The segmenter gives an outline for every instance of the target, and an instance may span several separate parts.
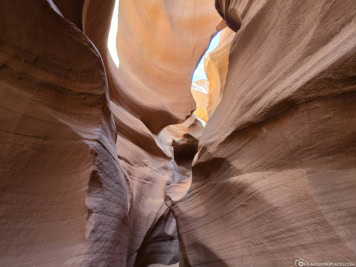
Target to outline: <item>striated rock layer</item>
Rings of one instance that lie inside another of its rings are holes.
[[[242,26],[233,39],[229,59],[229,67],[223,97],[209,121],[200,140],[199,151],[193,167],[192,187],[183,199],[171,203],[177,222],[185,266],[293,266],[298,257],[311,262],[356,262],[356,105],[356,1],[281,1],[262,1],[242,0],[238,1],[218,1],[217,7],[229,26],[241,16]]]
[[[116,242],[108,242],[102,246],[103,254],[111,250],[121,252],[117,249],[125,243],[128,237],[124,232],[125,223],[128,219],[128,188],[118,164],[114,147],[115,139],[107,95],[108,91],[105,73],[99,53],[84,34],[61,16],[60,12],[51,1],[5,1],[1,2],[0,29],[1,27],[0,52],[1,61],[0,76],[1,128],[0,175],[1,179],[0,190],[0,266],[56,266],[84,264],[91,255],[87,255],[92,243],[92,231],[102,231],[103,227],[89,223],[97,216],[112,218],[112,230],[106,235],[115,236]],[[111,195],[102,193],[108,188],[116,193]]]
[[[104,4],[100,1],[92,1],[84,4],[86,13],[83,17],[84,31],[98,48],[103,58],[107,72],[110,91],[111,107],[115,121],[117,135],[116,150],[119,161],[129,185],[129,212],[127,254],[127,266],[145,266],[159,263],[168,265],[178,262],[178,243],[175,220],[171,211],[164,202],[166,187],[178,183],[183,183],[191,174],[191,161],[197,150],[197,141],[195,137],[185,136],[180,126],[172,126],[168,132],[164,130],[165,126],[184,122],[191,114],[194,109],[194,103],[190,90],[192,74],[196,63],[207,47],[211,36],[216,32],[216,27],[221,19],[214,8],[213,1],[204,1],[200,0],[179,2],[173,1],[138,1],[120,0],[118,6],[114,6],[114,1],[108,1]],[[114,7],[118,8],[118,16],[116,46],[119,62],[115,62],[114,58],[107,45],[111,15],[115,13]],[[174,145],[176,151],[181,147],[191,149],[188,160],[176,163],[176,158],[186,153],[174,153]],[[105,256],[94,258],[93,265],[105,260]],[[100,239],[101,233],[92,233]],[[106,223],[99,219],[98,223]],[[181,9],[185,11],[182,17]]]
[[[192,72],[221,19],[216,12],[212,1],[169,2],[165,1],[120,1],[118,13],[117,50],[120,62],[117,66],[108,51],[107,42],[115,1],[70,1],[65,0],[9,1],[2,0],[0,14],[0,27],[2,34],[0,38],[0,103],[3,111],[0,117],[0,132],[2,147],[0,154],[0,169],[2,182],[0,186],[0,236],[0,266],[147,266],[151,264],[176,264],[179,258],[175,218],[164,202],[166,187],[176,183],[186,190],[191,172],[191,162],[197,150],[197,144],[202,128],[200,123],[191,116],[195,104],[190,92]],[[161,131],[166,126],[183,122],[165,131]],[[183,17],[180,10],[185,10]]]
[[[111,99],[143,122],[146,127],[154,134],[158,134],[165,126],[181,123],[195,110],[195,104],[190,91],[192,73],[196,64],[208,45],[209,40],[216,31],[217,26],[221,19],[214,9],[214,1],[210,0],[178,1],[142,1],[120,0],[119,4],[116,43],[116,47],[119,63],[117,67],[108,52],[106,42],[112,13],[113,1],[109,1],[104,5],[99,1],[91,1],[88,7],[84,28],[86,33],[99,49],[106,64],[109,77]]]

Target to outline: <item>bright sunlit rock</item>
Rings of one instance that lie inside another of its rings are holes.
[[[192,84],[191,89],[193,97],[196,103],[196,109],[193,114],[205,125],[208,119],[207,107],[208,103],[208,97],[207,95],[209,91],[209,83],[204,67],[205,61],[209,54],[213,52],[217,47],[220,41],[220,32],[218,32],[213,38],[210,43],[208,48],[202,57],[194,73],[193,72]]]
[[[193,74],[193,80],[192,78],[193,83],[200,80],[207,80],[207,77],[204,69],[204,65],[205,57],[216,49],[220,41],[220,32],[218,32],[213,38],[211,41],[207,50],[204,54],[199,63],[198,66]]]
[[[118,26],[118,16],[119,4],[119,0],[116,0],[112,17],[111,22],[108,40],[108,44],[107,42],[109,52],[116,66],[119,67],[120,62],[119,59],[117,52],[116,46],[116,42]]]

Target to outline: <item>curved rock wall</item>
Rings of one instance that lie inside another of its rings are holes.
[[[113,124],[108,106],[106,76],[99,53],[83,33],[62,17],[56,6],[50,1],[15,1],[1,1],[0,24],[1,31],[0,50],[1,63],[0,74],[1,113],[0,190],[0,233],[1,237],[0,258],[0,266],[46,266],[81,265],[88,257],[88,240],[92,242],[91,233],[92,227],[98,227],[90,224],[95,212],[91,203],[94,197],[96,202],[103,206],[107,204],[108,196],[99,196],[94,189],[109,186],[118,194],[110,199],[111,214],[115,214],[115,220],[123,221],[127,220],[128,205],[127,188],[115,158]],[[106,255],[108,250],[116,251],[119,243],[124,242],[123,230],[110,232],[120,241],[102,246]],[[110,216],[105,207],[100,216]]]
[[[173,149],[173,140],[177,139],[183,147],[188,142],[196,152],[197,140],[182,137],[184,133],[176,139],[175,134],[179,134],[182,129],[173,126],[170,133],[159,133],[167,125],[182,122],[192,114],[194,103],[190,91],[192,74],[196,63],[207,47],[211,36],[215,33],[216,27],[221,19],[214,9],[213,1],[209,1],[211,5],[204,5],[198,0],[188,2],[164,1],[130,1],[120,0],[118,14],[117,51],[119,58],[119,66],[115,65],[106,42],[108,35],[114,1],[105,2],[95,1],[86,2],[83,17],[84,31],[98,48],[104,60],[108,75],[112,110],[116,125],[117,138],[116,149],[119,160],[129,184],[129,234],[127,266],[146,266],[150,264],[170,264],[178,262],[178,244],[175,221],[171,212],[164,203],[166,187],[187,178],[191,175],[191,165],[175,163]],[[185,10],[184,17],[179,10]]]
[[[136,117],[140,119],[153,134],[157,134],[166,126],[183,122],[195,110],[195,104],[190,91],[192,75],[195,65],[199,60],[207,46],[210,38],[216,31],[216,27],[221,19],[214,9],[213,0],[205,1],[201,0],[187,1],[141,1],[119,0],[117,43],[117,52],[120,64],[117,68],[108,52],[106,43],[107,37],[113,4],[105,5],[98,1],[92,1],[89,6],[85,24],[85,31],[98,47],[105,61],[109,77],[111,99]],[[99,9],[102,16],[97,16]]]
[[[193,170],[192,186],[184,198],[172,204],[178,227],[184,260],[187,266],[292,266],[298,258],[316,262],[356,262],[356,170],[355,122],[356,78],[356,1],[254,1],[225,1],[226,7],[219,12],[234,21],[234,14],[238,14],[242,21],[242,26],[235,36],[231,47],[227,77],[224,93],[220,103],[209,120],[200,140],[199,150]],[[229,14],[224,13],[228,8]]]
[[[91,266],[146,266],[150,264],[170,264],[178,262],[178,245],[175,220],[164,202],[166,186],[187,178],[191,173],[191,166],[177,164],[174,159],[173,146],[174,135],[178,134],[176,149],[187,147],[192,149],[191,161],[197,147],[197,139],[182,135],[181,129],[173,127],[169,134],[157,135],[166,125],[182,122],[191,115],[194,105],[190,92],[190,81],[194,66],[203,52],[220,19],[214,10],[213,1],[208,6],[199,1],[177,3],[164,1],[146,2],[120,1],[119,26],[117,37],[117,50],[120,56],[120,66],[116,67],[107,49],[107,40],[115,1],[42,1],[34,2],[3,1],[1,12],[1,47],[2,59],[0,68],[2,97],[1,102],[4,112],[1,119],[4,147],[1,156],[3,184],[1,188],[1,232],[3,237],[0,264],[6,266],[86,265]],[[22,166],[13,166],[19,156]],[[183,18],[178,10],[186,10]]]

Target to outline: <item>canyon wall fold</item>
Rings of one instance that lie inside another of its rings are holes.
[[[0,233],[1,237],[0,266],[77,266],[87,263],[94,250],[98,258],[102,252],[108,261],[120,262],[119,253],[127,248],[121,244],[128,238],[124,231],[125,227],[116,227],[128,219],[128,189],[115,157],[115,143],[114,126],[109,109],[108,90],[105,72],[99,53],[86,36],[71,23],[65,19],[52,1],[1,1],[0,23],[1,33],[0,47],[1,65],[0,71],[1,117],[1,138]],[[110,218],[109,222],[117,224],[114,230],[109,233],[107,228],[97,224],[97,217]],[[102,245],[106,233],[114,237],[115,243],[109,241]],[[101,240],[93,240],[92,231],[101,232]],[[115,261],[109,258],[109,251],[115,251]],[[109,186],[115,195],[105,194]],[[127,258],[121,257],[124,263]]]
[[[85,31],[98,47],[104,59],[109,77],[111,99],[136,117],[138,117],[153,134],[157,134],[166,126],[184,122],[196,108],[190,90],[192,74],[195,66],[207,47],[209,40],[216,31],[217,26],[221,19],[214,9],[213,1],[196,0],[192,1],[139,1],[119,0],[116,50],[119,60],[117,67],[108,52],[105,39],[98,35],[98,23],[102,25],[102,34],[108,34],[112,7],[105,5],[98,1],[91,1],[88,10],[84,27]],[[102,15],[98,16],[98,10],[104,10]],[[109,16],[103,16],[105,12]]]
[[[181,2],[171,1],[130,1],[120,0],[117,11],[118,20],[117,24],[116,49],[119,61],[115,62],[112,53],[108,48],[107,42],[115,2],[88,1],[84,3],[83,26],[84,31],[100,51],[107,71],[111,101],[110,105],[115,120],[117,136],[116,149],[118,158],[129,184],[129,221],[128,225],[129,237],[127,266],[147,266],[151,264],[172,264],[178,261],[178,243],[175,220],[172,213],[164,203],[166,187],[180,182],[184,184],[191,174],[191,161],[197,149],[197,140],[192,135],[184,136],[188,126],[199,123],[190,117],[195,105],[190,91],[192,74],[196,63],[207,47],[221,19],[214,8],[213,1],[185,1]],[[177,163],[174,151],[174,143],[176,149],[190,147],[191,151],[187,159]],[[163,130],[169,124],[170,130]],[[186,126],[182,126],[187,118]]]
[[[199,149],[193,168],[192,185],[186,197],[171,204],[177,223],[185,266],[293,266],[298,258],[316,262],[356,262],[356,141],[356,105],[356,1],[249,1],[216,1],[227,5],[217,5],[220,14],[225,18],[228,25],[241,18],[242,25],[233,40],[230,51],[228,72],[223,97],[209,120],[200,140]]]
[[[191,174],[191,162],[196,150],[201,124],[190,116],[195,106],[190,92],[191,78],[195,65],[206,48],[220,20],[211,1],[174,2],[164,1],[146,2],[120,1],[118,13],[119,20],[116,47],[121,60],[117,65],[108,50],[108,37],[116,1],[92,1],[43,0],[39,1],[1,1],[1,22],[1,106],[4,111],[1,118],[3,150],[1,156],[1,233],[3,237],[0,264],[10,266],[147,266],[151,264],[172,264],[178,261],[178,244],[175,220],[171,211],[164,203],[166,187],[180,182],[184,184]],[[160,132],[168,125],[173,125],[169,130]]]

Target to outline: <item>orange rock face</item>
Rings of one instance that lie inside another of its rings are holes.
[[[208,115],[207,110],[209,98],[208,100],[208,94],[210,86],[208,80],[200,80],[193,83],[192,84],[192,90],[191,92],[196,103],[196,108],[193,114],[197,117],[206,122],[208,121]],[[204,89],[208,92],[202,91],[200,90]]]
[[[236,33],[229,28],[226,28],[221,31],[221,39],[217,48],[212,53],[208,55],[205,61],[205,69],[206,73],[209,83],[209,89],[207,97],[206,109],[208,116],[210,118],[218,105],[221,99],[224,92],[225,83],[228,70],[229,60],[229,54],[232,40]]]
[[[213,1],[209,1],[211,5],[202,5],[203,1],[168,2],[164,1],[142,2],[120,0],[118,8],[118,28],[116,40],[116,48],[120,64],[115,64],[106,42],[109,34],[109,28],[114,1],[104,5],[98,1],[92,1],[86,7],[86,13],[84,21],[84,31],[98,48],[104,60],[109,82],[111,105],[116,126],[117,137],[116,146],[117,155],[129,187],[129,212],[127,254],[127,266],[146,266],[152,263],[172,264],[178,261],[178,242],[175,221],[172,213],[165,203],[166,187],[180,182],[184,184],[191,174],[191,162],[197,150],[197,139],[192,135],[184,136],[186,127],[174,126],[167,132],[163,130],[167,125],[183,123],[196,107],[190,91],[192,74],[196,63],[207,47],[211,36],[216,32],[216,27],[221,19],[214,9]],[[98,264],[107,258],[98,256],[90,263]],[[175,161],[179,156],[187,156],[189,160]],[[174,151],[174,146],[176,150],[189,149],[189,153]],[[100,240],[101,233],[96,232],[92,234]],[[179,10],[186,10],[184,18]],[[187,122],[188,127],[195,122]],[[99,218],[98,223],[106,223]],[[92,247],[101,248],[100,244]],[[103,15],[98,17],[98,12]]]
[[[180,266],[294,266],[297,260],[313,262],[356,263],[356,133],[356,58],[356,1],[304,0],[215,0],[158,0],[150,1],[38,0],[34,1],[0,0],[0,237],[0,266],[177,266],[178,260]],[[209,84],[209,94],[191,91],[191,80],[194,69],[216,31],[223,29],[218,48],[204,61]],[[205,129],[196,116],[207,122]]]
[[[216,27],[221,19],[214,9],[213,0],[175,1],[143,1],[119,0],[117,43],[117,52],[120,64],[117,68],[114,63],[108,56],[107,45],[103,41],[108,37],[99,34],[104,34],[104,30],[98,30],[99,26],[107,31],[111,12],[112,6],[105,7],[99,2],[92,2],[89,6],[86,22],[85,31],[97,46],[107,63],[107,68],[110,81],[110,92],[112,100],[140,119],[152,133],[157,134],[167,125],[182,123],[195,110],[195,104],[190,91],[192,73],[196,64],[206,48],[211,37],[216,31]],[[98,18],[97,12],[104,9],[105,16]]]

